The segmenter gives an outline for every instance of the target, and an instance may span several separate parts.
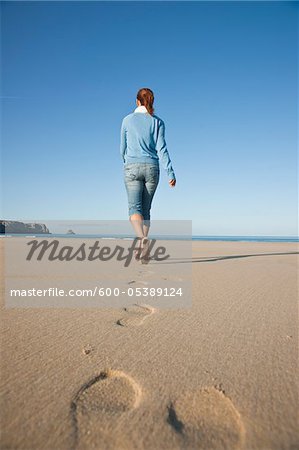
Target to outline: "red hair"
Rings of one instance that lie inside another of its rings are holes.
[[[154,111],[153,105],[154,99],[154,94],[152,90],[148,88],[140,88],[137,94],[137,98],[141,103],[141,105],[144,105],[150,114],[153,115]]]

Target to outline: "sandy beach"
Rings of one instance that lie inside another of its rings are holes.
[[[296,243],[230,242],[194,242],[190,262],[192,273],[192,306],[184,309],[172,309],[135,305],[111,309],[5,308],[4,296],[3,239],[0,243],[2,270],[1,288],[2,298],[1,325],[1,449],[48,450],[94,449],[159,450],[196,449],[294,450],[299,448],[298,397],[298,314],[297,291],[298,247]],[[150,262],[134,279],[135,285],[150,279],[152,266]]]

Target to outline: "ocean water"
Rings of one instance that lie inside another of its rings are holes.
[[[196,235],[190,236],[182,236],[151,235],[150,238],[161,239],[181,240],[204,241],[229,241],[246,242],[299,242],[299,236],[221,236],[217,235],[205,236]],[[110,235],[78,234],[54,234],[6,234],[0,234],[0,237],[4,237],[7,238],[12,236],[17,237],[23,237],[32,238],[37,237],[52,238],[67,238],[104,239],[133,239],[134,235]]]
[[[224,241],[255,242],[299,242],[299,237],[297,236],[242,236],[192,236],[192,240],[201,241]]]

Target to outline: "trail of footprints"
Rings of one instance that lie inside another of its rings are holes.
[[[142,325],[146,319],[158,310],[150,305],[142,304],[133,304],[133,305],[123,308],[124,316],[117,320],[116,324],[125,327],[134,327]],[[129,286],[143,287],[147,287],[149,283],[144,280],[132,280],[128,282]],[[139,275],[146,276],[151,276],[154,272],[150,270],[145,271],[139,271]]]
[[[132,415],[138,413],[138,408],[143,398],[142,389],[134,379],[122,371],[107,369],[81,386],[71,404],[71,414],[73,427],[74,449],[78,450],[82,449],[129,450],[133,447],[128,431],[131,427]],[[219,387],[207,387],[205,388],[181,393],[165,407],[165,413],[166,421],[175,435],[178,449],[195,450],[239,450],[243,448],[244,444],[245,431],[240,414],[232,402]],[[124,308],[124,316],[117,320],[117,324],[124,327],[139,326],[143,324],[146,319],[156,312],[156,309],[149,305],[134,305]],[[133,279],[129,284],[147,284],[147,282],[137,282]],[[89,347],[84,353],[89,353]]]
[[[131,428],[132,414],[138,413],[138,408],[142,401],[142,389],[136,381],[124,372],[113,370],[105,370],[82,386],[76,395],[71,405],[74,434],[74,449],[104,448],[109,450],[128,449],[133,448],[127,431]],[[221,391],[213,386],[180,394],[165,410],[168,424],[176,435],[177,448],[213,450],[233,450],[242,449],[244,442],[244,427],[239,413],[229,398]]]

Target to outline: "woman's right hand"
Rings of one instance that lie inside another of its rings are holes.
[[[176,179],[172,179],[168,181],[170,182],[169,183],[170,187],[174,187],[176,184]]]

